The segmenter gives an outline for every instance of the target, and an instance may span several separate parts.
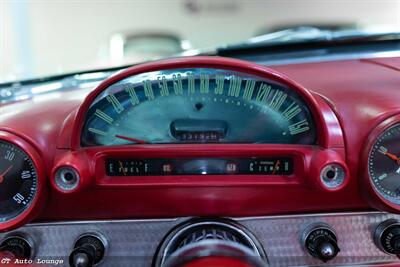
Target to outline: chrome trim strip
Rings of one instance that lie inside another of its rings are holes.
[[[44,226],[78,224],[85,224],[108,223],[122,223],[120,222],[129,223],[135,223],[158,222],[172,222],[177,221],[181,222],[192,218],[194,217],[175,217],[171,218],[149,219],[128,219],[124,220],[120,219],[114,220],[92,220],[70,221],[41,222],[27,224],[25,227],[32,226]],[[232,219],[236,221],[250,220],[269,219],[302,218],[306,217],[331,216],[338,216],[371,215],[376,215],[391,214],[386,212],[374,211],[370,212],[366,211],[366,212],[361,211],[359,212],[349,212],[327,213],[320,213],[300,214],[278,215],[261,216],[237,217],[223,217]]]
[[[315,222],[328,224],[336,232],[341,253],[329,263],[338,266],[346,266],[377,263],[392,263],[397,262],[397,258],[381,251],[375,244],[373,238],[374,231],[379,224],[388,219],[400,219],[400,215],[374,211],[372,212],[350,212],[319,214],[303,214],[232,218],[247,229],[259,240],[268,258],[270,266],[317,266],[323,263],[305,253],[302,245],[299,241],[299,236],[306,226]],[[67,264],[69,254],[77,237],[85,233],[97,231],[102,233],[107,239],[109,243],[109,249],[106,257],[100,266],[131,266],[146,267],[150,266],[161,241],[173,228],[189,219],[189,217],[183,218],[124,220],[107,220],[36,223],[27,225],[15,231],[19,233],[25,233],[32,237],[36,245],[36,259],[62,259]],[[0,233],[1,240],[14,232],[10,233]]]

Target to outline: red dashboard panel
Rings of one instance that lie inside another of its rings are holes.
[[[29,151],[36,151],[42,160],[43,171],[49,190],[45,207],[36,220],[172,217],[177,216],[243,216],[324,211],[367,210],[372,208],[362,197],[361,192],[364,185],[360,180],[363,162],[359,159],[370,131],[382,121],[400,111],[396,99],[400,97],[398,72],[391,68],[363,61],[344,61],[281,66],[275,66],[273,70],[247,62],[227,59],[201,57],[168,60],[136,66],[121,72],[106,80],[93,91],[79,91],[60,93],[41,99],[33,99],[1,107],[0,130],[8,134],[12,133],[30,144]],[[80,147],[80,137],[86,112],[93,99],[108,86],[124,78],[137,74],[151,71],[191,67],[219,68],[238,71],[271,79],[289,86],[299,94],[309,106],[317,125],[318,145],[313,146],[260,144],[188,145],[142,145],[114,147]],[[104,159],[106,155],[137,156],[151,158],[160,157],[241,156],[262,156],[293,155],[297,167],[293,177],[243,176],[175,176],[126,178],[122,177],[109,178],[104,172]],[[57,190],[53,180],[55,172],[61,166],[70,166],[77,170],[81,178],[80,187],[67,193]],[[341,186],[332,190],[323,186],[320,177],[321,170],[329,163],[334,163],[343,167],[346,173],[346,182]]]
[[[335,114],[326,102],[318,95],[312,94],[288,78],[272,70],[241,61],[216,58],[194,58],[170,60],[142,65],[122,72],[107,80],[88,96],[78,110],[66,119],[57,142],[60,148],[56,156],[51,174],[52,178],[59,167],[68,166],[78,170],[82,179],[80,187],[63,197],[58,192],[53,192],[53,200],[43,217],[47,219],[63,218],[63,214],[68,214],[68,218],[106,218],[159,217],[197,215],[201,216],[214,215],[236,216],[309,211],[314,211],[333,206],[337,209],[344,209],[349,204],[342,196],[346,195],[346,184],[353,179],[349,178],[340,187],[333,190],[322,186],[320,179],[320,170],[329,163],[337,163],[347,170],[344,158],[344,142],[341,128]],[[272,145],[235,145],[231,144],[215,145],[140,145],[133,146],[81,148],[79,142],[85,114],[93,99],[108,86],[124,78],[140,73],[158,70],[199,66],[210,68],[221,68],[254,74],[279,81],[298,91],[309,105],[318,125],[318,146]],[[209,175],[205,176],[121,177],[107,177],[104,170],[104,160],[106,156],[157,158],[204,157],[230,156],[235,157],[276,156],[294,155],[296,171],[292,177],[271,177],[259,175],[249,177],[228,175],[220,176]],[[328,192],[339,197],[324,198]],[[97,212],[93,210],[93,206],[102,206]],[[319,199],[318,204],[311,204],[315,199]],[[75,209],[79,202],[81,209]],[[115,203],[128,203],[116,206]]]

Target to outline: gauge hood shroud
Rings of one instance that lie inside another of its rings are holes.
[[[81,147],[80,138],[89,108],[97,97],[110,86],[122,80],[135,75],[156,71],[179,69],[188,69],[199,68],[216,69],[232,71],[252,75],[271,80],[286,86],[297,94],[305,102],[309,109],[316,125],[325,125],[323,115],[318,107],[317,102],[312,94],[301,86],[287,77],[271,69],[253,64],[252,63],[238,60],[214,57],[195,57],[191,58],[180,58],[158,61],[135,66],[119,72],[103,82],[92,92],[88,96],[80,107],[76,115],[75,122],[72,133],[71,148],[75,149]],[[324,147],[330,146],[329,142],[335,140],[329,140],[328,127],[318,127],[318,144]]]

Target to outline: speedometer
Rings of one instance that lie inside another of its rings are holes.
[[[209,68],[182,68],[178,69],[154,71],[134,75],[113,83],[97,96],[91,104],[87,113],[81,139],[82,146],[100,146],[134,144],[195,143],[263,143],[286,144],[314,144],[316,137],[313,120],[310,111],[301,97],[293,90],[287,86],[275,81],[254,75],[229,70]]]

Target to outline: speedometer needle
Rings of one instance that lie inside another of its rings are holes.
[[[147,142],[143,140],[138,139],[130,137],[128,137],[121,135],[115,135],[115,137],[121,139],[133,142],[140,144],[146,144]]]
[[[389,158],[395,161],[396,161],[396,163],[400,165],[400,158],[393,154],[386,152],[383,154],[389,157]]]
[[[4,172],[0,174],[0,185],[4,180],[4,176],[12,169],[13,165],[10,165]]]

